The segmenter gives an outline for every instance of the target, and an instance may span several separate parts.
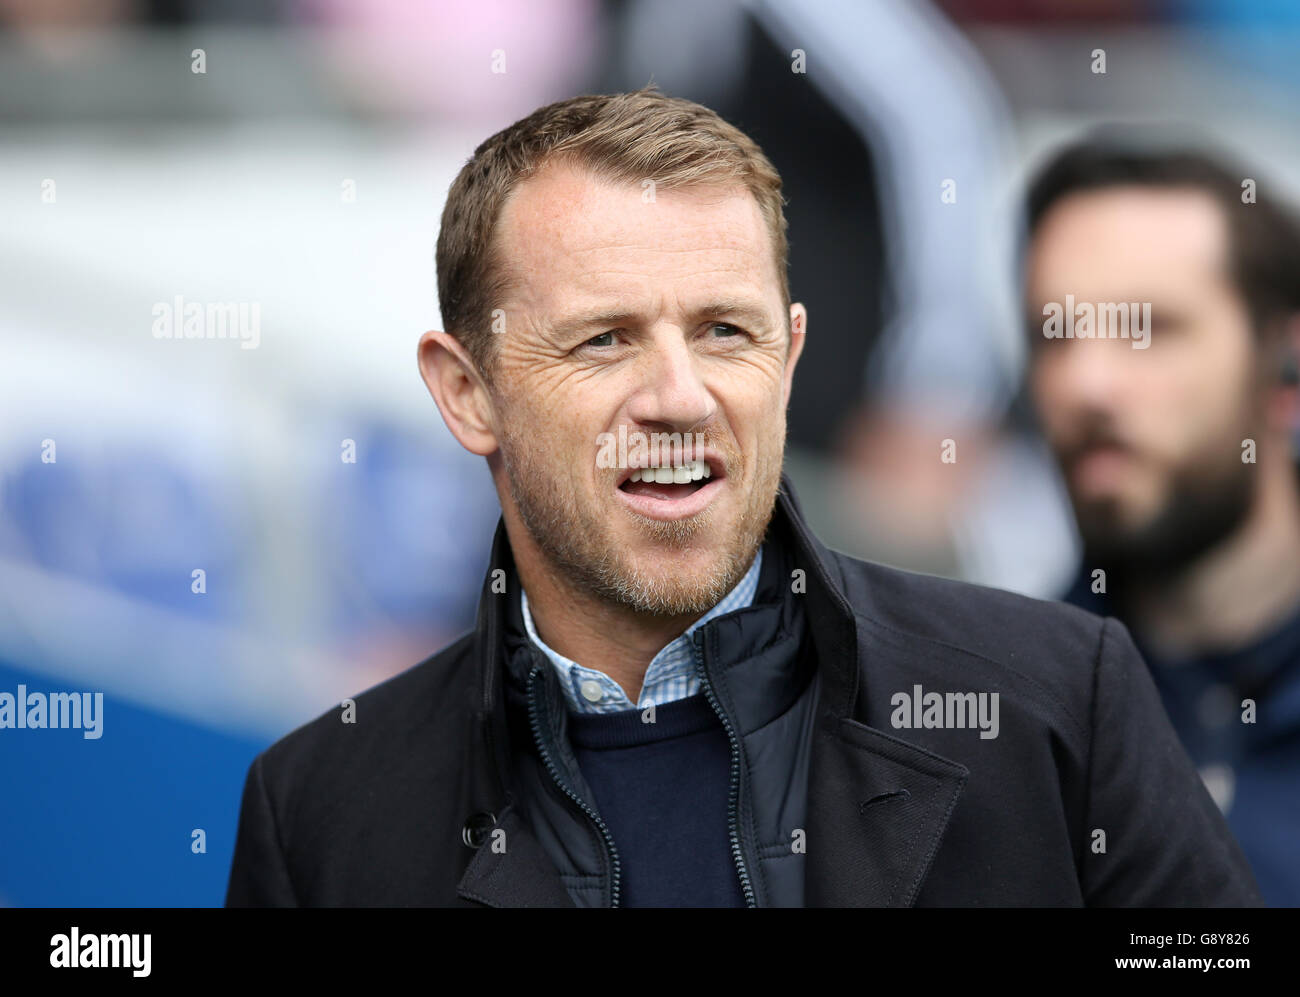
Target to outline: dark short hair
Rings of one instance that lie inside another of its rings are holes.
[[[1247,308],[1257,336],[1275,331],[1281,318],[1300,311],[1300,227],[1288,205],[1274,191],[1272,184],[1228,161],[1222,153],[1188,145],[1161,146],[1142,135],[1112,126],[1095,132],[1057,152],[1036,174],[1028,187],[1022,260],[1033,236],[1049,209],[1068,195],[1123,186],[1196,189],[1209,195],[1224,213],[1229,233],[1230,275]],[[1256,180],[1255,203],[1244,203],[1242,196],[1246,178]]]

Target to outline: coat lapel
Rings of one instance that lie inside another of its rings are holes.
[[[925,878],[970,771],[965,767],[851,719],[824,718],[815,736],[811,760],[808,793],[805,905],[810,906],[912,906]]]
[[[458,884],[457,891],[461,898],[494,907],[573,907],[574,903],[563,885],[553,864],[513,806],[506,806],[487,840],[480,846]],[[501,847],[494,849],[493,834],[498,830],[504,831],[504,836],[496,839]]]
[[[963,766],[858,721],[861,656],[867,653],[880,669],[883,655],[893,653],[860,629],[853,608],[848,604],[834,560],[807,528],[787,478],[783,478],[779,499],[792,533],[798,566],[807,568],[809,620],[824,694],[824,710],[819,718],[810,757],[806,823],[805,906],[910,906],[914,903],[970,771]]]

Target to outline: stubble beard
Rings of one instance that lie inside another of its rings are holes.
[[[760,458],[754,482],[739,520],[718,555],[701,571],[687,577],[673,570],[673,555],[716,538],[718,511],[714,504],[689,519],[664,522],[634,515],[638,530],[652,546],[662,551],[666,569],[653,574],[639,569],[622,548],[605,520],[584,493],[582,476],[558,474],[554,463],[509,430],[503,431],[502,460],[516,510],[534,542],[566,583],[605,602],[642,614],[665,616],[701,616],[715,606],[744,576],[762,542],[773,512],[780,479],[784,429],[779,454]],[[728,479],[741,480],[746,469],[742,455],[734,449],[718,447],[726,461]]]

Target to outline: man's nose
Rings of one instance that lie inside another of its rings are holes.
[[[639,384],[628,406],[628,416],[637,423],[661,425],[674,432],[690,432],[710,420],[716,411],[716,402],[702,378],[701,361],[680,335],[665,337],[649,348],[643,358],[643,368],[638,372]]]
[[[1067,400],[1091,408],[1108,408],[1122,390],[1132,359],[1117,349],[1113,342],[1085,340],[1068,343],[1051,344],[1060,350],[1054,359],[1058,367],[1058,375],[1054,380],[1058,392]]]

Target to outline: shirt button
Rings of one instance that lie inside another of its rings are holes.
[[[589,679],[583,681],[580,686],[580,691],[583,698],[592,703],[598,703],[603,697],[603,692],[600,684],[594,680]]]

